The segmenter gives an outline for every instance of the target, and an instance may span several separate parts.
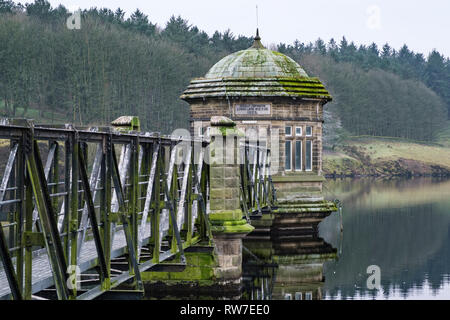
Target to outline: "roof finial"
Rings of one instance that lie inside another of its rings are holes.
[[[259,30],[257,27],[256,33],[256,37],[255,35],[254,41],[251,47],[251,48],[264,49],[266,48],[262,45],[261,41],[261,37],[259,35]]]
[[[256,38],[255,36],[254,40],[261,40],[260,36],[259,35],[259,28],[257,28],[256,33]]]

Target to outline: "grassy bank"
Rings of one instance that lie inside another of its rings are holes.
[[[74,122],[67,119],[67,115],[60,113],[62,112],[57,112],[49,110],[40,110],[33,108],[29,108],[25,111],[23,108],[19,107],[16,110],[16,116],[5,116],[9,113],[5,109],[4,102],[0,99],[0,117],[13,118],[21,118],[32,119],[39,123],[63,123]]]
[[[394,139],[388,138],[354,137],[346,141],[334,150],[324,150],[324,155],[323,170],[326,175],[331,175],[335,173],[339,175],[450,175],[450,129],[442,133],[436,143],[431,143],[415,142],[398,139]]]

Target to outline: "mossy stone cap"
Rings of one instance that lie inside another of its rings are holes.
[[[210,69],[203,78],[193,79],[188,87],[180,97],[185,100],[213,97],[247,96],[260,97],[287,96],[317,98],[331,101],[331,97],[319,79],[308,76],[301,66],[291,58],[279,52],[267,49],[262,45],[258,31],[251,48],[233,53],[223,58]]]
[[[212,116],[210,120],[211,126],[218,126],[233,127],[237,124],[232,120],[231,119],[224,116]]]
[[[140,122],[139,117],[135,116],[122,116],[111,122],[112,126],[122,130],[140,130]]]

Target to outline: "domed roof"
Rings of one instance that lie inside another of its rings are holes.
[[[281,53],[264,48],[262,45],[259,47],[256,40],[253,46],[245,50],[238,51],[223,58],[212,67],[205,76],[206,79],[222,78],[261,77],[308,77],[307,73],[291,58]]]
[[[262,44],[257,29],[257,33],[254,43],[250,48],[233,53],[223,58],[212,67],[203,78],[193,79],[180,98],[187,101],[191,99],[214,97],[246,96],[261,97],[287,96],[317,98],[331,101],[331,97],[318,78],[311,78],[293,59],[281,53],[267,49]]]

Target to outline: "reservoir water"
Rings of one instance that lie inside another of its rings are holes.
[[[357,179],[327,180],[324,190],[327,199],[338,199],[342,202],[343,232],[340,232],[339,214],[334,213],[319,224],[319,234],[290,239],[282,239],[266,241],[244,241],[244,290],[242,298],[247,299],[450,299],[450,180],[438,178],[402,178],[382,179],[363,178]],[[367,271],[369,267],[377,269],[379,273],[373,275]]]

